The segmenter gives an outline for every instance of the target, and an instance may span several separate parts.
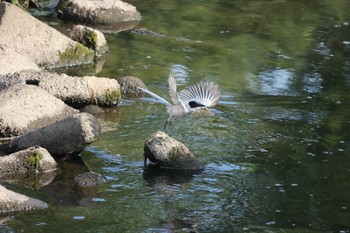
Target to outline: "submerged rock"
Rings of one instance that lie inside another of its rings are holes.
[[[28,58],[38,66],[51,67],[75,65],[80,64],[93,63],[94,59],[94,52],[81,44],[74,41],[60,32],[35,18],[28,13],[10,3],[0,2],[0,48],[6,48],[6,51],[15,51],[24,57]],[[7,70],[7,66],[3,66],[4,71],[2,73],[8,73],[13,71],[13,69]],[[23,70],[24,67],[19,66],[16,71]],[[7,59],[9,58],[0,56],[0,61],[3,59]],[[20,64],[19,61],[10,61],[14,63]],[[28,64],[29,67],[33,67],[33,64]]]
[[[28,197],[24,195],[11,191],[0,185],[0,215],[10,214],[10,213],[23,211],[36,210],[46,208],[48,207],[47,203],[44,202],[34,198]]]
[[[31,85],[14,85],[0,92],[0,137],[5,137],[18,136],[48,125],[72,115],[78,112],[78,111],[68,106],[62,101],[56,98],[41,88]]]
[[[143,93],[138,87],[146,88],[146,86],[142,80],[136,77],[132,76],[127,76],[120,78],[118,81],[120,85],[122,95],[127,97],[136,96],[142,95]]]
[[[37,130],[33,131],[7,142],[0,145],[0,156],[10,154],[29,147],[36,146],[40,146],[46,148],[53,157],[65,157],[77,155],[79,153],[89,144],[97,140],[101,132],[101,127],[99,122],[93,115],[86,113],[79,113]]]
[[[0,157],[0,177],[8,175],[13,175],[30,172],[49,172],[55,170],[57,165],[55,161],[51,156],[48,151],[44,148],[38,147],[32,147],[27,149],[8,155]]]
[[[78,175],[74,178],[75,183],[80,187],[90,187],[97,186],[101,184],[106,182],[107,180],[103,175],[93,172],[85,172],[85,173]]]
[[[162,168],[172,169],[195,170],[202,170],[204,167],[203,163],[196,158],[189,150],[184,144],[169,136],[162,131],[159,131],[154,134],[145,142],[144,149],[144,154],[145,166],[147,166],[147,159],[156,164]]]

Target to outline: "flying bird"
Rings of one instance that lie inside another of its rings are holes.
[[[185,116],[200,109],[206,109],[214,106],[217,104],[220,97],[220,91],[218,85],[212,82],[205,81],[201,81],[193,85],[178,92],[177,87],[174,71],[172,69],[168,78],[169,88],[169,92],[172,104],[163,98],[145,88],[139,87],[139,89],[150,95],[158,100],[167,107],[167,110],[170,115],[165,124],[164,129],[168,126],[175,120]]]

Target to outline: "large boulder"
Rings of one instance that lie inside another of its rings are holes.
[[[193,170],[202,170],[204,167],[203,163],[196,158],[189,150],[184,144],[169,136],[163,131],[159,131],[154,134],[145,142],[144,149],[144,153],[145,167],[147,167],[147,159],[162,168],[170,169]]]
[[[32,172],[40,173],[43,172],[50,172],[56,169],[56,163],[53,158],[45,148],[37,147],[30,147],[32,148],[25,149],[12,154],[0,157],[0,177],[8,175],[15,175],[23,173]]]
[[[22,55],[16,51],[6,46],[0,46],[0,67],[1,67],[0,71],[0,75],[5,75],[3,74],[12,73],[21,70],[31,70],[40,71],[40,69],[36,63],[28,57],[23,55]]]
[[[0,215],[9,214],[15,212],[34,210],[42,209],[48,207],[48,205],[44,202],[34,198],[28,197],[24,195],[11,191],[0,185]]]
[[[0,48],[7,47],[8,51],[15,51],[21,55],[30,59],[37,65],[47,67],[54,67],[88,63],[92,63],[94,58],[94,52],[81,44],[74,41],[53,28],[33,17],[28,13],[19,8],[14,5],[4,2],[0,2]],[[19,65],[18,70],[21,70],[21,61],[12,60],[11,62]],[[4,57],[0,59],[8,59],[8,57]],[[7,70],[6,66],[1,68]]]
[[[6,155],[34,146],[40,146],[46,148],[53,157],[57,158],[63,158],[79,154],[87,145],[97,140],[101,132],[101,127],[99,122],[93,115],[86,113],[79,113],[52,124],[21,136],[0,145],[0,156]]]
[[[90,104],[96,104],[102,106],[114,106],[118,104],[121,98],[120,90],[120,86],[117,80],[101,77],[90,76],[78,77],[74,77],[64,74],[60,74],[45,72],[39,72],[28,71],[24,72],[20,72],[4,75],[0,78],[0,91],[13,85],[26,84],[31,84],[36,85],[45,90],[52,95],[62,100],[68,104],[78,106],[82,106]]]
[[[61,120],[78,112],[78,111],[68,106],[61,100],[53,96],[46,91],[38,87],[31,85],[14,85],[0,92],[0,137],[8,137],[22,135],[29,132],[50,124],[56,121]]]

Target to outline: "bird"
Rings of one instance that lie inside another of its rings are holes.
[[[178,92],[177,89],[177,85],[174,71],[171,69],[168,80],[169,88],[169,93],[172,104],[168,101],[156,94],[143,87],[137,87],[141,90],[146,93],[155,98],[167,107],[167,112],[169,113],[169,117],[164,125],[163,129],[165,129],[174,121],[196,111],[200,109],[207,109],[210,107],[214,107],[218,102],[220,98],[220,90],[218,85],[213,82],[209,81],[201,81]]]

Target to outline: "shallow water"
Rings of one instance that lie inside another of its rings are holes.
[[[100,139],[82,152],[80,160],[62,162],[51,183],[43,187],[8,185],[13,189],[48,202],[50,207],[45,210],[22,214],[6,220],[10,228],[17,232],[175,232],[180,230],[206,232],[350,232],[350,226],[350,132],[350,20],[348,0],[294,1],[179,1],[148,1],[132,0],[144,17],[138,26],[166,36],[156,37],[125,32],[106,35],[111,50],[99,75],[116,78],[131,75],[141,78],[151,90],[167,98],[167,77],[171,67],[177,71],[181,88],[203,79],[216,82],[222,90],[222,98],[214,110],[216,116],[208,118],[188,118],[174,123],[167,133],[186,144],[195,155],[207,165],[203,172],[195,174],[143,170],[143,143],[152,133],[161,130],[168,116],[164,106],[147,96],[125,100],[117,108],[107,109],[105,114],[99,117],[105,130]],[[97,189],[81,190],[74,188],[71,177],[88,169],[103,174],[109,181]]]

